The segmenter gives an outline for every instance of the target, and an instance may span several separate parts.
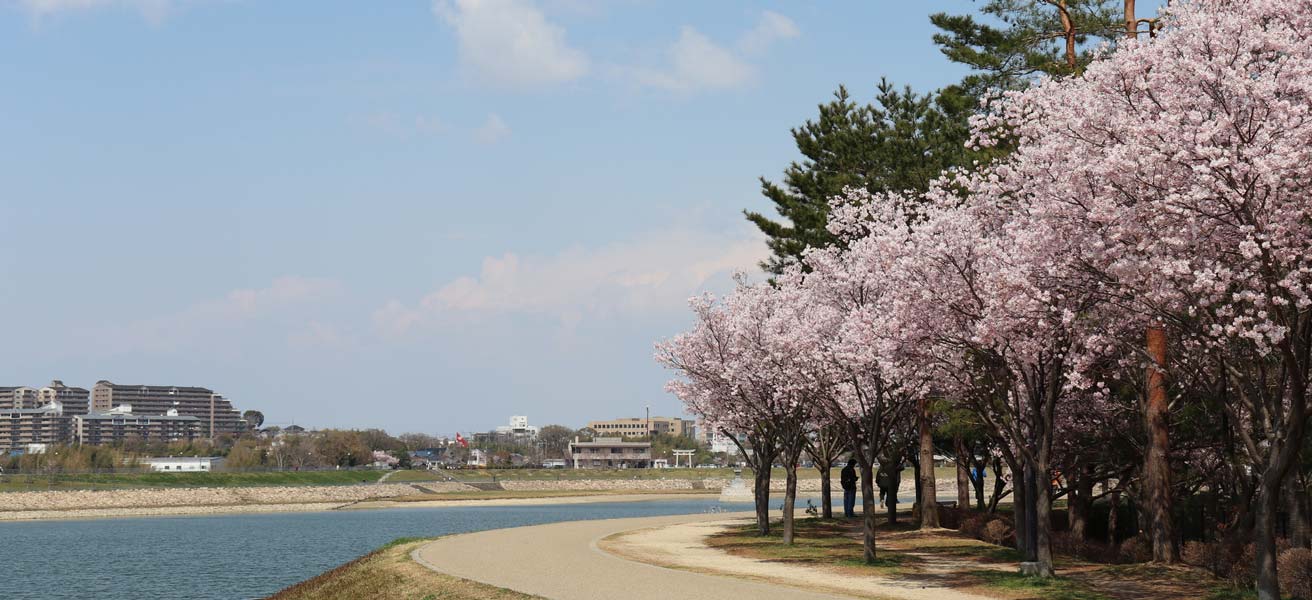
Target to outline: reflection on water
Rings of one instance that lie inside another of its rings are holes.
[[[115,600],[162,599],[217,599],[258,598],[342,564],[398,537],[430,537],[453,533],[571,520],[701,513],[718,506],[733,510],[750,510],[750,505],[721,505],[714,497],[688,500],[531,506],[450,508],[413,508],[307,513],[283,513],[11,523],[0,523],[0,567],[4,573],[0,597],[11,600],[84,599]]]

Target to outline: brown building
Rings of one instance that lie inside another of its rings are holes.
[[[110,444],[133,438],[148,442],[165,442],[190,441],[204,437],[204,428],[200,419],[194,416],[181,415],[175,410],[170,410],[163,414],[146,414],[134,413],[132,405],[119,405],[108,411],[73,416],[74,436],[79,444],[92,445]]]
[[[652,433],[668,434],[676,436],[693,437],[695,432],[695,420],[667,417],[625,418],[601,421],[590,421],[587,425],[599,435],[606,436],[635,437],[645,437]]]
[[[227,399],[207,388],[198,387],[122,385],[103,380],[96,383],[91,392],[91,410],[97,413],[105,413],[119,406],[130,405],[132,414],[145,416],[150,415],[157,416],[168,415],[170,411],[176,411],[177,416],[194,417],[200,422],[201,437],[212,437],[219,434],[237,434],[244,430],[246,425],[239,413]]]
[[[587,468],[645,468],[651,466],[651,444],[647,442],[626,442],[618,437],[599,437],[590,442],[579,442],[577,438],[569,446],[571,461],[574,469]]]

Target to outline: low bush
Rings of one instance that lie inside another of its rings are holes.
[[[1147,562],[1152,559],[1152,550],[1150,541],[1145,535],[1139,534],[1123,541],[1120,546],[1117,556],[1117,562],[1124,563],[1138,563]]]
[[[986,524],[983,530],[983,541],[997,545],[1005,545],[1009,546],[1014,544],[1014,532],[1010,525],[1000,519],[994,519]]]
[[[1304,548],[1292,548],[1282,552],[1278,557],[1277,568],[1282,593],[1287,594],[1297,600],[1312,600],[1312,550]]]
[[[1231,562],[1230,553],[1223,544],[1198,541],[1190,541],[1183,544],[1181,551],[1181,558],[1186,564],[1204,569],[1220,577],[1228,577]]]
[[[983,513],[975,513],[962,519],[958,529],[964,535],[977,539],[983,539],[984,528],[990,520],[991,516]]]

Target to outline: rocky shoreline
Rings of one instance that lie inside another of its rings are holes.
[[[486,484],[477,487],[458,482],[415,482],[333,486],[220,487],[47,491],[0,493],[0,521],[14,521],[94,518],[333,510],[350,507],[364,508],[397,505],[392,499],[419,494],[432,494],[434,505],[495,501],[443,499],[442,493],[486,491]],[[721,478],[698,479],[657,479],[501,480],[494,483],[497,488],[513,492],[632,492],[636,494],[685,493],[695,489],[717,494],[731,482]],[[812,494],[820,492],[820,479],[807,478],[798,480],[799,493]],[[771,485],[772,492],[783,492],[784,480],[774,480]],[[516,498],[517,504],[554,499]],[[615,495],[597,495],[598,500],[615,500]],[[940,480],[938,486],[956,483]],[[574,502],[590,496],[574,496]]]

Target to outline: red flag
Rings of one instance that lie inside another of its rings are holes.
[[[468,442],[458,431],[455,436],[456,442],[463,447],[468,448],[469,446]]]

